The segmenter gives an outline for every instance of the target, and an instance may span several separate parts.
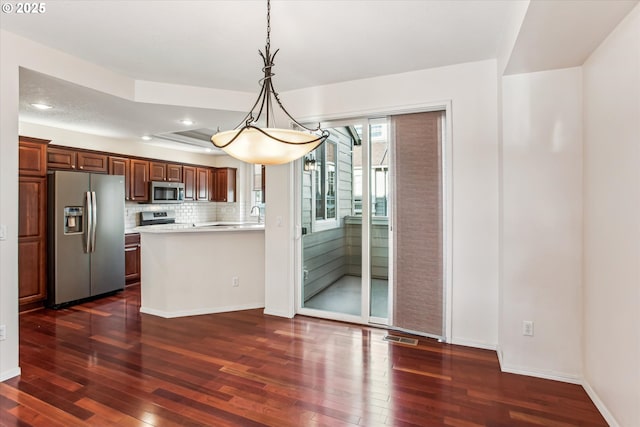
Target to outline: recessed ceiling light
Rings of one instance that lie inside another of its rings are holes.
[[[38,109],[43,110],[47,110],[53,108],[51,105],[49,105],[42,103],[32,103],[30,105]]]
[[[194,124],[194,122],[192,120],[188,119],[183,119],[179,122],[182,123],[184,125],[185,125],[189,126]]]
[[[143,139],[141,140],[149,141],[153,138],[147,135],[145,135],[141,137]]]

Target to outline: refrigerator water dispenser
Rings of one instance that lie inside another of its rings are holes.
[[[83,227],[84,207],[78,206],[73,206],[69,207],[64,207],[64,235],[73,234],[79,234],[83,233]]]

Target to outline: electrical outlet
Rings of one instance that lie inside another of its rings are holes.
[[[0,341],[5,340],[6,340],[6,325],[0,325]]]
[[[523,321],[522,324],[522,334],[525,336],[533,336],[534,334],[534,326],[533,321]]]
[[[238,276],[234,276],[233,278],[232,276],[232,286],[235,287],[239,287],[239,278]]]

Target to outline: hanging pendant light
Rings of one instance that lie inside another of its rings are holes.
[[[271,54],[270,47],[270,0],[267,0],[267,34],[265,52],[259,51],[264,63],[263,71],[265,76],[261,81],[261,90],[255,103],[239,125],[232,130],[216,133],[210,138],[214,146],[223,150],[231,156],[248,163],[273,165],[287,163],[300,158],[314,149],[325,141],[329,135],[328,130],[322,130],[319,123],[317,128],[309,128],[301,124],[290,115],[282,104],[272,82],[274,59],[279,50]],[[271,127],[273,119],[273,99],[297,129],[284,129]],[[258,126],[258,121],[264,113],[267,125],[263,128]],[[253,114],[257,108],[257,117]]]

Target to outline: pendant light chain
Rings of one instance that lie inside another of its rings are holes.
[[[320,122],[316,128],[307,127],[292,117],[283,105],[278,94],[273,86],[272,78],[274,74],[272,70],[278,49],[272,54],[270,49],[271,13],[270,0],[267,0],[267,26],[266,43],[264,52],[258,51],[263,61],[263,77],[260,81],[261,89],[254,104],[240,124],[230,131],[218,132],[210,138],[214,146],[241,160],[257,164],[283,164],[299,158],[325,141],[329,136],[329,131],[320,128]],[[293,129],[279,129],[271,126],[275,116],[272,111],[276,104],[291,122]],[[259,127],[258,123],[263,113],[266,120],[266,128]],[[270,152],[265,152],[261,147],[269,147]],[[237,140],[239,145],[234,144]]]
[[[267,3],[267,30],[266,47],[267,51],[269,50],[270,46],[270,29],[271,31],[270,23],[270,0],[268,0]]]

